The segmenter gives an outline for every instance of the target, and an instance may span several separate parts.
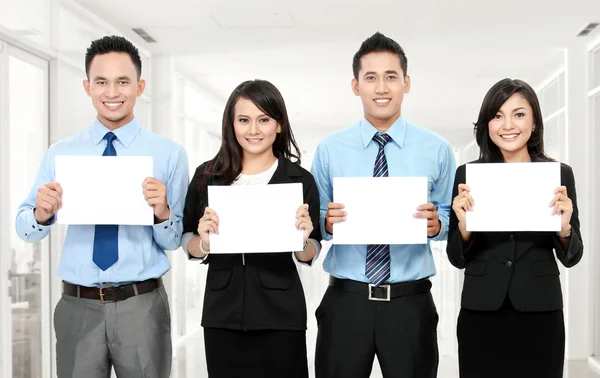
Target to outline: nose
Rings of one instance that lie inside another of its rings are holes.
[[[503,125],[503,129],[506,130],[510,130],[514,127],[513,122],[513,118],[511,117],[505,117],[505,119]]]
[[[113,84],[108,85],[105,95],[110,98],[115,98],[119,96],[120,94],[119,88],[117,84],[115,83],[111,83]]]
[[[388,86],[386,80],[378,80],[375,90],[377,94],[384,94],[388,92]]]
[[[257,121],[252,121],[250,123],[248,131],[250,135],[255,135],[259,134],[260,130]]]

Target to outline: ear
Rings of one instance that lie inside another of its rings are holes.
[[[277,132],[278,134],[281,133],[282,129],[281,125],[278,123],[277,126]]]
[[[411,81],[410,76],[409,77],[408,75],[404,77],[404,82],[405,86],[404,93],[409,93],[411,85]]]
[[[141,79],[143,80],[139,80],[137,84],[137,95],[138,97],[142,95],[145,89],[146,84],[145,80]]]
[[[83,86],[85,91],[87,95],[91,97],[90,87],[90,83],[89,80],[85,79],[84,81],[83,79]]]
[[[351,82],[351,84],[352,90],[355,96],[359,96],[359,89],[358,84],[359,86],[358,80],[355,78],[353,78]]]

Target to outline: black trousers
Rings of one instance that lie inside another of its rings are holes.
[[[209,378],[240,378],[244,377],[279,378],[308,378],[308,369],[305,331],[287,331],[275,330],[243,331],[213,328],[204,328],[204,335],[208,374]]]
[[[437,341],[437,326],[439,318],[430,292],[392,298],[390,302],[378,302],[368,300],[367,293],[360,295],[329,286],[316,313],[318,329],[315,364],[316,378],[368,378],[371,374],[374,358],[376,354],[385,378],[436,378],[439,360]]]
[[[547,378],[563,378],[565,339],[564,319],[562,310],[546,312],[519,312],[515,310],[508,299],[498,311],[486,312],[461,309],[458,320],[457,329],[459,352],[459,369],[461,378],[530,378],[534,377]]]

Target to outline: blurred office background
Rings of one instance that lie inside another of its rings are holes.
[[[135,115],[146,128],[180,142],[187,149],[191,174],[199,164],[214,156],[219,146],[222,109],[234,86],[247,79],[260,78],[272,81],[283,93],[303,156],[303,166],[310,168],[313,151],[323,137],[362,118],[362,105],[350,90],[352,56],[362,41],[378,30],[400,42],[407,54],[413,89],[404,99],[403,114],[412,121],[440,133],[453,145],[458,165],[477,158],[478,150],[471,131],[484,95],[492,84],[505,77],[525,79],[538,91],[544,116],[546,149],[550,156],[570,164],[575,169],[585,254],[578,266],[560,271],[564,290],[567,339],[567,378],[600,377],[600,256],[596,253],[600,246],[600,203],[595,194],[600,191],[600,130],[600,8],[600,2],[593,0],[507,0],[499,3],[470,0],[434,0],[412,1],[358,0],[250,1],[235,0],[0,0],[0,239],[0,377],[31,378],[56,377],[52,311],[61,294],[61,283],[55,274],[66,228],[55,225],[50,237],[35,245],[22,242],[13,230],[17,207],[31,188],[39,163],[49,145],[92,124],[95,112],[83,89],[85,51],[92,40],[115,33],[131,39],[140,49],[147,89],[137,103]],[[170,252],[172,268],[165,278],[170,297],[174,349],[172,378],[207,377],[200,320],[207,267],[188,261],[181,250]],[[463,273],[447,263],[444,242],[432,243],[438,272],[433,279],[433,291],[439,314],[440,378],[457,378],[456,324]],[[321,267],[322,257],[314,268],[298,267],[305,289],[309,310],[308,351],[312,377],[316,332],[314,313],[329,280]],[[371,376],[382,377],[377,364]]]

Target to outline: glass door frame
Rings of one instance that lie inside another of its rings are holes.
[[[4,83],[0,88],[0,183],[5,187],[0,189],[0,208],[5,210],[0,213],[0,251],[6,251],[10,250],[11,233],[16,232],[8,226],[11,222],[11,211],[7,211],[11,205],[7,187],[10,183],[10,149],[9,104],[9,59],[12,57],[31,64],[44,70],[45,76],[44,91],[45,95],[44,124],[40,125],[45,148],[49,146],[49,81],[49,61],[41,57],[20,48],[5,41],[0,37],[0,83]],[[13,273],[10,270],[12,258],[10,253],[0,253],[0,319],[3,319],[0,326],[0,377],[13,377],[12,356],[12,313],[9,282]],[[41,275],[40,279],[42,295],[40,320],[41,318],[41,378],[50,378],[52,373],[52,313],[50,291],[51,280],[50,263],[50,241],[48,237],[41,242]],[[34,176],[37,172],[27,172]],[[24,199],[27,193],[23,193]]]

